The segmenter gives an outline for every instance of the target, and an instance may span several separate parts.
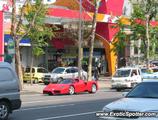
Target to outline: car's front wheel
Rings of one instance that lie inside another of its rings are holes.
[[[97,87],[94,83],[91,88],[90,94],[91,93],[96,93],[97,89]]]
[[[117,88],[116,91],[119,92],[123,89],[120,88]]]
[[[73,86],[70,86],[69,89],[69,94],[72,95],[75,93],[75,90]]]
[[[35,85],[36,84],[38,83],[38,78],[37,78],[33,81]]]
[[[10,109],[8,104],[5,102],[0,102],[0,120],[7,120],[8,118]]]

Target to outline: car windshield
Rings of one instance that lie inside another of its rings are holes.
[[[128,77],[130,75],[130,71],[132,70],[128,69],[126,70],[117,70],[113,77]]]
[[[25,72],[28,73],[30,73],[30,68],[26,68]],[[35,69],[33,67],[32,69],[32,73],[35,73]]]
[[[65,79],[57,83],[60,84],[69,84],[73,83],[73,80],[71,79]]]
[[[158,82],[145,82],[138,84],[132,91],[128,93],[126,97],[139,98],[158,98]]]
[[[56,68],[51,72],[54,73],[63,73],[65,69],[63,68]]]

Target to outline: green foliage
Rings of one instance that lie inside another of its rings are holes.
[[[116,33],[115,38],[118,40],[112,43],[115,47],[111,50],[117,55],[119,53],[123,53],[125,46],[126,48],[127,42],[127,36],[124,31],[124,29],[125,25],[120,22],[120,20],[118,20],[117,23],[117,25],[113,25],[112,28],[114,29],[119,28],[119,30],[117,34]]]
[[[47,46],[47,43],[49,39],[53,36],[52,28],[46,26],[44,22],[45,22],[45,18],[47,11],[47,6],[42,3],[41,4],[42,0],[36,0],[36,3],[32,5],[30,4],[28,4],[29,9],[27,14],[25,14],[25,19],[26,19],[28,23],[30,23],[34,20],[35,21],[27,36],[28,37],[31,39],[31,43],[33,50],[34,51],[32,51],[34,55],[38,57],[39,56],[43,54],[44,54],[43,47]],[[27,24],[23,26],[25,30],[27,30],[30,24]],[[35,14],[37,14],[36,18],[34,19]],[[37,11],[38,10],[40,11]]]
[[[131,22],[130,29],[132,32],[132,34],[128,35],[126,35],[124,31],[123,31],[126,26],[122,23],[121,24],[119,20],[117,23],[117,27],[120,28],[119,32],[117,33],[115,37],[118,38],[118,41],[114,43],[115,48],[113,50],[116,52],[114,53],[118,52],[123,51],[125,47],[127,44],[127,38],[129,35],[129,40],[136,41],[140,39],[141,39],[141,45],[140,49],[142,50],[146,57],[148,51],[149,52],[150,56],[150,57],[155,56],[156,52],[156,48],[158,45],[158,27],[151,26],[151,24],[149,24],[149,34],[150,44],[149,42],[150,47],[150,51],[149,51],[146,50],[148,43],[147,45],[146,27],[146,15],[149,15],[149,23],[153,20],[157,18],[158,2],[157,0],[144,0],[140,1],[140,0],[136,3],[133,3],[133,11],[132,15],[130,19]]]

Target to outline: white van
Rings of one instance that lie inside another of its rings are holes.
[[[12,111],[20,108],[21,106],[20,92],[19,85],[19,81],[14,69],[13,68],[9,63],[4,62],[0,62],[0,120],[7,120],[8,117],[11,112],[12,114]]]
[[[141,71],[139,68],[129,67],[124,67],[126,68],[121,68],[117,69],[114,75],[113,76],[111,81],[112,83],[111,82],[112,89],[116,89],[117,91],[121,91],[121,90],[134,87],[136,84],[142,82]]]

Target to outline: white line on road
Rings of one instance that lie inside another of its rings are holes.
[[[80,113],[76,114],[72,114],[60,116],[51,117],[45,118],[35,119],[38,120],[48,120],[57,119],[71,117],[79,116],[86,115],[93,114],[97,112],[100,112],[98,111],[91,111],[93,112]]]
[[[27,108],[16,110],[14,111],[22,111],[35,110],[45,109],[50,108],[54,108],[61,107],[74,106],[76,104],[68,104],[66,105],[59,105],[53,106],[41,107]]]
[[[22,104],[27,104],[38,103],[42,103],[55,101],[64,101],[62,100],[64,99],[54,99],[52,100],[46,100],[36,101],[26,102],[22,102]],[[65,101],[66,100],[67,101],[68,100],[68,101],[73,99],[72,98],[69,98],[65,99],[64,100]]]

